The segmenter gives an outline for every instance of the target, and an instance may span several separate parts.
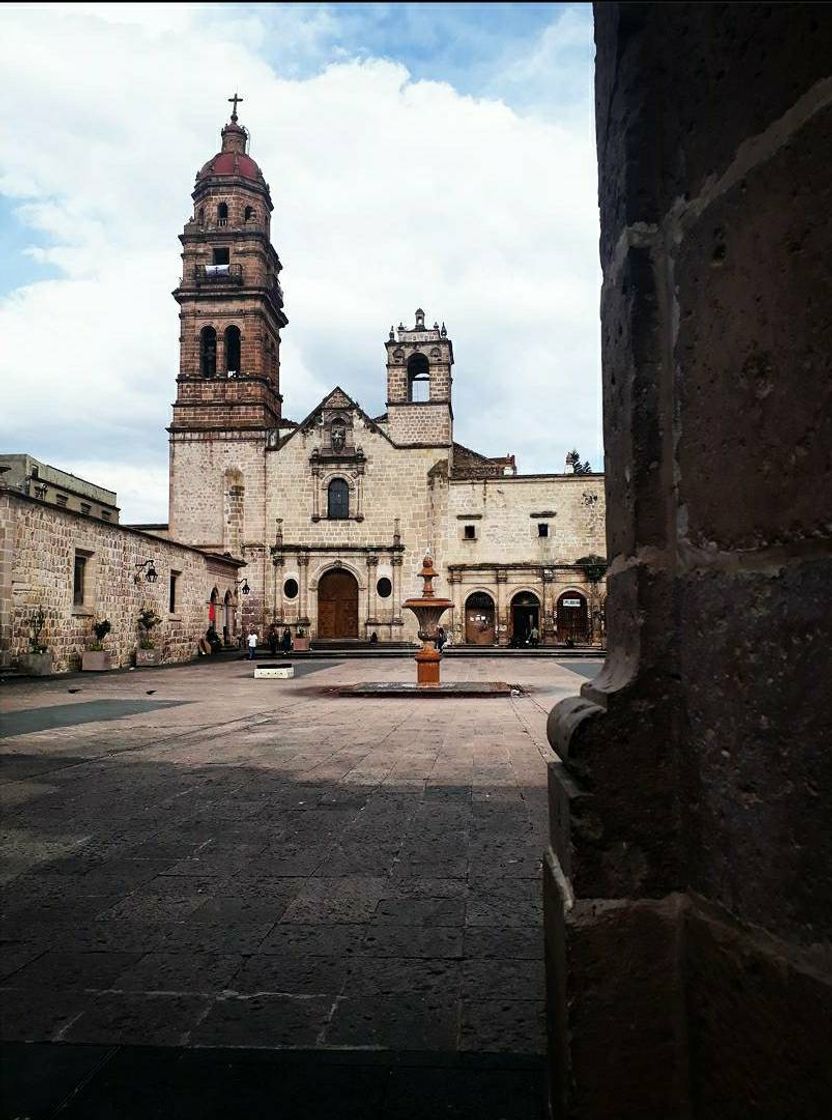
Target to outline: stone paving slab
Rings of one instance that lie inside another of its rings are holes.
[[[421,1120],[446,1115],[459,1120],[544,1120],[547,1115],[542,1059],[501,1054],[462,1053],[450,1055],[408,1051],[289,1051],[237,1048],[190,1048],[68,1044],[6,1043],[0,1073],[0,1118],[25,1117],[35,1120],[57,1117],[67,1120],[223,1120],[234,1117],[280,1116],[282,1120]]]
[[[0,849],[5,862],[0,899],[0,1033],[5,1040],[35,1044],[200,1047],[401,1053],[535,1055],[542,1053],[542,926],[540,876],[546,833],[546,716],[555,700],[577,692],[584,678],[547,660],[512,661],[524,693],[492,705],[461,697],[433,707],[411,697],[342,701],[290,681],[254,683],[244,663],[97,677],[73,700],[60,680],[3,686],[7,734],[0,749],[0,790],[6,793]],[[378,678],[378,663],[316,664],[316,680],[329,689]],[[496,679],[495,662],[455,660],[443,666],[445,675],[465,683]],[[411,679],[412,665],[390,661],[383,670],[402,684]],[[157,707],[129,708],[142,701],[151,678]],[[89,721],[80,709],[96,704],[103,718]]]

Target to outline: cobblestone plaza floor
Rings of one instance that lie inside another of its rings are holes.
[[[128,1115],[95,1110],[92,1101],[117,1098],[112,1077],[122,1063],[122,1089],[136,1079],[135,1061],[190,1063],[191,1092],[204,1091],[210,1055],[222,1051],[228,1068],[274,1059],[268,1068],[282,1085],[302,1068],[337,1071],[339,1116],[433,1115],[419,1093],[444,1101],[462,1077],[476,1087],[481,1118],[508,1093],[496,1116],[538,1116],[543,1045],[541,856],[547,831],[545,720],[554,701],[576,692],[601,663],[530,659],[447,659],[442,679],[464,681],[510,680],[526,694],[484,699],[340,698],[330,692],[334,685],[414,677],[409,659],[300,662],[295,680],[253,680],[251,664],[238,662],[4,685],[2,756],[2,1038],[12,1044],[6,1066],[9,1092],[32,1093],[40,1060],[63,1092],[60,1116]],[[161,1089],[135,1115],[172,1116]],[[362,1086],[356,1111],[349,1111],[344,1078]],[[57,1088],[40,1114],[25,1103],[31,1115],[57,1115]],[[207,1106],[185,1106],[180,1115],[215,1115]],[[62,1083],[56,1069],[65,1058],[72,1070]],[[463,1104],[439,1115],[468,1116]],[[412,1113],[397,1107],[398,1100],[417,1102]]]

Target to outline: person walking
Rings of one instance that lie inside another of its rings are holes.
[[[288,656],[292,648],[292,641],[291,632],[288,627],[285,627],[280,642],[284,656]]]
[[[276,623],[272,623],[269,628],[268,635],[268,642],[270,650],[270,655],[275,658],[278,646],[278,632]]]
[[[537,647],[539,643],[539,631],[536,624],[533,621],[529,635],[529,643],[531,647]]]
[[[247,635],[248,659],[250,660],[254,660],[259,638],[256,631],[253,626]]]

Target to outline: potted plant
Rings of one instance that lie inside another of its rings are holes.
[[[293,648],[295,652],[309,651],[309,638],[306,630],[303,625],[298,625],[296,629],[293,644]]]
[[[39,606],[32,616],[29,640],[29,652],[20,656],[20,666],[21,670],[31,676],[38,676],[51,675],[53,661],[51,652],[43,640],[42,635],[46,620],[45,613],[42,606]]]
[[[138,624],[140,631],[140,638],[138,647],[136,651],[136,667],[160,664],[161,650],[156,647],[152,635],[153,629],[162,621],[152,608],[145,608],[139,613]]]
[[[593,554],[575,560],[576,566],[583,570],[586,579],[590,586],[589,605],[590,639],[593,644],[602,644],[602,620],[605,614],[605,598],[601,596],[600,587],[601,582],[605,577],[609,565],[606,558]]]
[[[82,655],[82,671],[105,671],[111,669],[112,653],[104,648],[103,641],[112,628],[109,620],[103,620],[93,624],[93,629],[96,639]]]

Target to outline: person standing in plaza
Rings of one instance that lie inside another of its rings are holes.
[[[258,644],[259,638],[256,631],[253,626],[247,635],[248,658],[250,660],[254,660],[256,648]]]

